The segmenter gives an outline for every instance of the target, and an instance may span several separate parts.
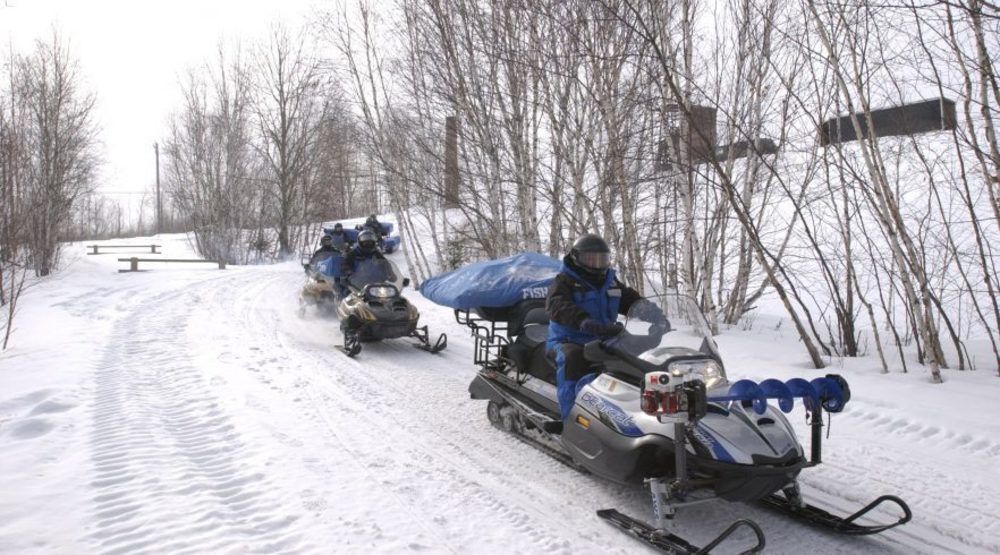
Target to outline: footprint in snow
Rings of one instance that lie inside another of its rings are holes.
[[[44,419],[38,418],[30,418],[15,423],[7,427],[3,434],[14,438],[23,440],[28,439],[33,439],[44,435],[51,431],[54,427],[52,423]]]
[[[37,405],[29,412],[28,416],[35,416],[47,414],[59,413],[67,411],[75,407],[75,405],[48,400]]]

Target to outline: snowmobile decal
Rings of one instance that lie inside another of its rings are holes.
[[[692,436],[696,439],[712,452],[714,457],[719,461],[732,463],[736,461],[732,456],[723,446],[720,441],[715,438],[710,431],[706,429],[700,423],[691,428]]]
[[[638,437],[644,434],[636,425],[632,417],[615,404],[589,392],[584,392],[579,399],[582,404],[589,408],[599,416],[601,420],[610,425],[622,434],[631,437]]]
[[[533,299],[546,299],[548,292],[548,287],[530,287],[528,288],[522,289],[522,300]]]

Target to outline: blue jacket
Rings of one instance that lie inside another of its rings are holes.
[[[348,276],[357,270],[359,263],[367,260],[376,259],[383,260],[386,258],[377,250],[367,252],[363,251],[360,246],[356,246],[347,253],[343,258],[341,262],[341,275]]]
[[[565,263],[550,290],[547,306],[550,316],[548,339],[549,348],[553,348],[555,344],[566,342],[583,344],[599,338],[578,329],[579,321],[576,326],[565,323],[567,318],[558,318],[554,312],[559,311],[558,303],[568,294],[576,308],[585,312],[587,317],[597,320],[604,324],[611,324],[615,322],[620,311],[623,288],[616,278],[613,270],[609,270],[603,284],[599,288],[581,277]],[[568,288],[567,281],[571,284]]]

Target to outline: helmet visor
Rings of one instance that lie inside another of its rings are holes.
[[[610,266],[610,253],[600,252],[581,252],[576,255],[577,263],[586,268],[594,270],[607,270]]]
[[[362,249],[367,250],[371,250],[375,248],[376,242],[369,239],[359,241],[359,245]]]

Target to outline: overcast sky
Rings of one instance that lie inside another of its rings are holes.
[[[178,77],[189,67],[213,57],[216,43],[241,38],[254,39],[265,35],[272,22],[281,21],[292,28],[301,27],[317,2],[313,0],[159,0],[0,0],[0,35],[4,40],[4,50],[11,43],[15,50],[27,51],[36,38],[49,36],[55,27],[70,41],[72,52],[79,62],[88,88],[96,93],[98,102],[97,119],[102,131],[105,166],[99,189],[124,200],[140,198],[126,193],[153,189],[155,181],[153,143],[166,135],[168,116],[180,101]]]

